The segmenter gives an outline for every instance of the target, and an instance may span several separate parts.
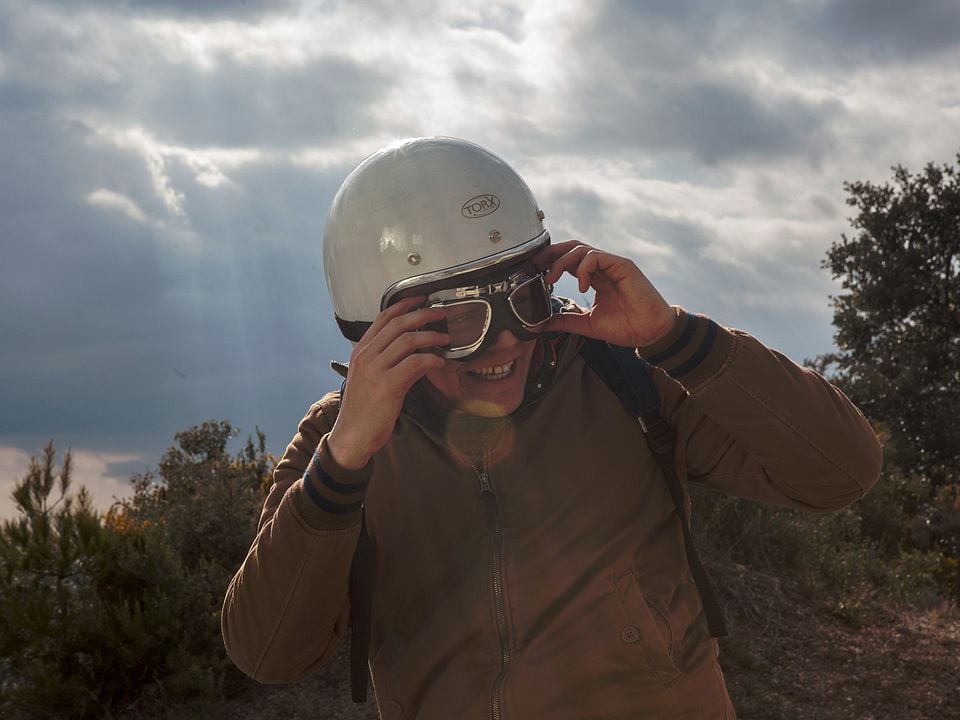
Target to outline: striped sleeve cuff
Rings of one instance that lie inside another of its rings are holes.
[[[687,312],[677,306],[678,321],[672,330],[655,344],[638,348],[637,353],[649,363],[659,367],[689,390],[697,388],[721,369],[732,348],[733,338],[731,334],[708,317]]]
[[[316,529],[337,529],[356,525],[359,521],[361,508],[373,466],[372,460],[365,468],[357,470],[347,470],[339,466],[328,451],[327,436],[324,435],[298,485],[295,500],[298,511],[310,526]]]

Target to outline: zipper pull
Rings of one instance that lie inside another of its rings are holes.
[[[487,473],[485,472],[477,472],[480,485],[480,495],[479,499],[490,526],[494,531],[498,531],[500,522],[498,516],[497,499]]]
[[[493,495],[493,490],[489,480],[488,474],[485,472],[479,472],[478,476],[480,484],[480,491],[481,499],[485,494]]]

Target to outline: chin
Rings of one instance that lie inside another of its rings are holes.
[[[470,400],[465,402],[460,409],[465,412],[475,416],[491,418],[504,417],[510,414],[518,408],[522,401],[522,397],[513,402],[506,403],[475,399]]]
[[[425,379],[444,399],[448,405],[460,411],[476,416],[493,418],[507,416],[516,410],[523,401],[527,378],[535,345],[534,341],[519,343],[510,332],[504,331],[498,344],[486,354],[470,362],[461,362],[450,360],[441,368],[432,370],[425,375]],[[501,366],[511,366],[510,375],[498,379],[490,374],[502,372]]]

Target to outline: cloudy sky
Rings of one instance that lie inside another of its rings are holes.
[[[207,419],[229,419],[246,434],[261,426],[273,452],[281,452],[307,405],[338,383],[327,362],[350,355],[333,322],[322,272],[320,240],[326,209],[341,180],[364,155],[400,137],[435,134],[465,137],[488,147],[519,169],[537,196],[554,240],[577,237],[634,257],[670,301],[745,329],[800,361],[831,349],[830,276],[819,266],[826,250],[848,226],[843,180],[886,180],[891,166],[951,162],[960,148],[960,3],[955,0],[651,0],[647,2],[487,1],[475,8],[458,0],[354,3],[234,0],[0,0],[0,516],[11,515],[10,487],[48,438],[74,452],[77,479],[92,488],[101,507],[126,490],[128,475],[154,466],[176,432]]]

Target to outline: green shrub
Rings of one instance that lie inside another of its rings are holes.
[[[199,707],[214,707],[239,674],[226,659],[219,630],[219,613],[226,584],[249,546],[272,459],[265,453],[262,433],[256,447],[251,440],[236,457],[226,453],[226,442],[234,433],[229,423],[206,423],[177,434],[177,446],[165,453],[158,478],[150,474],[134,477],[134,497],[101,515],[93,510],[85,489],[71,493],[69,452],[57,472],[53,444],[49,444],[14,491],[19,516],[0,525],[0,717],[16,720],[31,718],[82,718],[114,716],[126,710],[138,716],[151,716],[189,700]]]
[[[120,533],[104,524],[82,488],[75,496],[70,493],[70,454],[66,453],[59,474],[54,469],[55,452],[52,443],[45,448],[42,462],[34,459],[27,475],[14,491],[19,517],[0,526],[0,655],[4,660],[2,715],[7,718],[33,717],[83,718],[108,714],[132,700],[138,687],[155,679],[163,670],[163,658],[175,637],[176,620],[191,605],[179,590],[179,561],[162,542],[139,530]]]
[[[698,545],[706,558],[723,572],[728,597],[739,607],[750,607],[753,600],[744,601],[735,594],[752,592],[735,573],[723,571],[723,565],[744,566],[763,577],[782,578],[809,596],[852,621],[859,622],[866,606],[881,602],[895,606],[930,605],[950,594],[952,578],[956,577],[957,564],[920,534],[924,508],[922,485],[894,473],[886,476],[867,498],[839,512],[824,514],[804,513],[706,493],[693,493],[693,523]]]

